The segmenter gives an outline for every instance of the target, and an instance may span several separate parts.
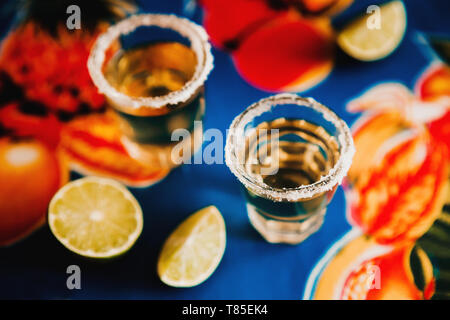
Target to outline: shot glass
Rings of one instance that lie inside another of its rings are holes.
[[[105,95],[109,105],[116,115],[122,132],[122,142],[131,157],[148,166],[169,170],[191,155],[201,146],[202,136],[202,127],[194,124],[202,119],[205,110],[204,85],[213,66],[213,58],[207,34],[202,27],[186,19],[172,15],[154,14],[142,14],[132,16],[108,28],[106,32],[100,35],[93,46],[88,61],[88,69],[92,79],[99,91]],[[190,132],[189,139],[174,140],[172,134],[176,129]]]
[[[338,186],[349,170],[355,150],[351,133],[346,123],[336,115],[333,111],[311,98],[303,98],[294,94],[279,94],[261,100],[253,104],[234,119],[228,132],[225,150],[226,164],[242,184],[249,220],[254,227],[268,242],[298,244],[320,229],[323,223],[326,209]]]

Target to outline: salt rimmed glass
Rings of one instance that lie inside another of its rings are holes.
[[[326,209],[334,194],[337,187],[348,172],[355,151],[352,136],[347,124],[328,108],[311,98],[303,98],[293,94],[279,94],[261,100],[252,105],[234,119],[229,130],[225,150],[226,164],[242,184],[247,204],[247,210],[250,222],[268,242],[298,244],[320,229],[323,223]],[[293,186],[289,185],[270,185],[265,181],[274,181],[273,177],[285,174],[287,178],[280,181],[295,181],[297,172],[317,166],[312,159],[322,159],[321,168],[323,172],[309,182]],[[301,152],[315,150],[314,158],[305,156]],[[251,158],[256,163],[257,173],[251,171],[255,164],[248,165]],[[286,163],[297,169],[290,173],[291,168],[283,168]],[[286,149],[292,160],[286,161]],[[256,160],[250,155],[257,152],[258,156]],[[265,154],[261,157],[261,150],[266,150]],[[274,131],[267,131],[272,128],[279,128]]]
[[[189,141],[183,139],[182,143],[190,143],[192,147],[201,145],[201,126],[194,127],[194,122],[202,119],[204,112],[204,85],[213,66],[213,58],[207,34],[202,27],[186,19],[172,15],[156,14],[142,14],[132,16],[108,28],[109,29],[98,37],[91,51],[88,61],[88,69],[92,79],[99,91],[105,95],[109,104],[118,116],[119,123],[123,134],[122,141],[129,154],[134,158],[142,163],[152,167],[169,169],[180,163],[180,158],[174,159],[172,152],[178,142],[172,141],[171,136],[172,132],[177,129],[185,129],[191,133]],[[152,42],[178,42],[185,45],[195,53],[196,65],[192,76],[180,89],[157,96],[130,96],[116,89],[105,77],[105,69],[109,60],[120,52]],[[187,148],[178,148],[183,151]],[[197,150],[192,149],[191,154]]]

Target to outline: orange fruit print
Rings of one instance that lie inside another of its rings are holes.
[[[433,289],[434,281],[433,277],[428,277],[424,293],[415,286],[411,270],[409,264],[409,260],[412,248],[409,246],[372,259],[367,260],[362,263],[350,273],[345,282],[341,295],[341,299],[346,300],[416,300],[430,298]]]
[[[379,243],[400,245],[404,242],[416,240],[428,230],[439,215],[446,198],[448,187],[449,156],[448,141],[448,111],[444,111],[448,105],[448,97],[443,82],[450,83],[445,67],[431,66],[418,82],[415,95],[406,88],[396,84],[385,84],[377,86],[349,104],[352,109],[368,111],[362,121],[354,130],[354,138],[357,151],[347,179],[349,207],[349,219],[365,233],[374,237]],[[439,82],[438,91],[429,89],[431,83]],[[431,119],[421,117],[424,111],[426,115],[435,114]],[[438,101],[431,104],[429,100]]]
[[[60,152],[53,150],[46,144],[38,140],[1,138],[0,143],[0,181],[5,182],[0,184],[0,245],[7,245],[25,236],[40,226],[46,221],[46,217],[48,204],[54,194],[68,179],[68,172],[67,167]]]
[[[339,246],[330,248],[326,259],[317,264],[308,282],[315,283],[316,290],[312,296],[306,291],[306,297],[320,299],[364,299],[368,300],[389,299],[438,299],[448,296],[448,287],[445,277],[448,267],[448,226],[450,195],[449,191],[450,95],[450,74],[446,65],[433,63],[420,77],[413,92],[398,82],[378,84],[347,104],[347,109],[352,112],[362,112],[362,117],[352,126],[356,152],[351,168],[344,184],[347,203],[347,219],[354,228],[339,241]],[[374,271],[378,272],[378,280],[374,275]]]
[[[365,233],[374,236],[379,243],[385,244],[389,243],[414,240],[420,237],[432,224],[441,211],[443,199],[446,195],[447,176],[448,172],[446,163],[447,159],[446,149],[438,144],[430,143],[427,146],[426,137],[415,136],[399,145],[387,153],[379,166],[372,171],[367,171],[368,178],[363,185],[358,185],[354,191],[358,193],[358,200],[351,204],[351,217],[358,225],[362,227]]]
[[[165,177],[169,171],[165,170],[155,169],[141,164],[130,157],[123,146],[120,140],[121,134],[119,127],[115,120],[114,116],[109,113],[103,114],[95,114],[78,118],[65,125],[62,131],[61,138],[62,148],[70,158],[72,167],[83,173],[92,173],[96,175],[101,175],[114,178],[133,186],[147,186]]]
[[[282,17],[271,21],[268,25],[262,27],[247,37],[240,47],[234,52],[233,59],[238,71],[249,82],[262,89],[269,91],[299,91],[315,84],[324,78],[332,68],[332,43],[329,39],[330,35],[323,32],[310,22],[300,19]],[[292,40],[301,35],[298,42]]]
[[[325,78],[331,70],[333,65],[334,33],[331,25],[329,16],[343,10],[352,1],[336,1],[277,0],[267,1],[235,0],[231,1],[219,0],[205,0],[201,2],[205,10],[204,25],[214,45],[230,52],[238,72],[245,80],[257,88],[272,92],[283,91],[303,91],[317,84]]]

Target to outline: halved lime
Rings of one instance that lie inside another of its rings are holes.
[[[143,228],[143,216],[141,208],[132,194],[122,185],[114,180],[96,177],[86,177],[68,183],[58,191],[50,202],[48,220],[51,231],[62,244],[71,251],[86,257],[99,258],[107,258],[119,255],[129,250],[138,238]]]

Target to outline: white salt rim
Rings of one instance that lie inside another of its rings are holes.
[[[284,93],[265,98],[253,104],[234,119],[230,126],[225,147],[225,157],[226,163],[232,172],[244,186],[259,195],[277,201],[296,201],[310,198],[321,193],[331,190],[335,186],[341,183],[350,168],[355,151],[353,140],[350,129],[345,122],[336,115],[333,111],[311,98],[303,98],[295,94]],[[341,147],[339,159],[326,175],[322,176],[318,181],[308,185],[304,185],[294,188],[274,188],[256,179],[248,174],[237,155],[238,150],[245,145],[245,137],[244,133],[245,125],[249,123],[256,117],[271,110],[278,105],[284,105],[286,104],[294,104],[311,108],[323,115],[324,119],[332,123],[337,130],[337,138]]]
[[[134,15],[108,28],[107,31],[99,36],[94,44],[89,56],[87,64],[90,75],[94,83],[97,87],[99,91],[107,96],[116,103],[123,106],[136,109],[142,107],[160,108],[168,104],[177,104],[187,101],[204,83],[213,67],[213,57],[211,51],[211,47],[208,41],[208,35],[202,27],[184,18],[181,18],[174,15],[152,14],[141,14],[139,15]],[[190,40],[191,48],[195,53],[197,58],[197,63],[194,74],[190,80],[179,90],[171,92],[167,95],[155,97],[130,97],[118,91],[110,85],[103,75],[102,69],[105,59],[105,52],[119,36],[128,34],[140,26],[156,26],[167,29],[171,29]]]

